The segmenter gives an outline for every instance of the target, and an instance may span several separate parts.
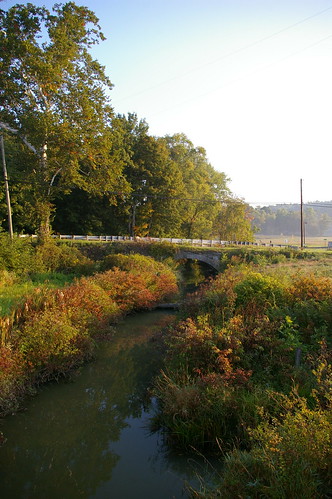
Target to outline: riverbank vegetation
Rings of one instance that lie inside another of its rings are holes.
[[[143,255],[111,255],[98,262],[91,260],[74,247],[51,244],[35,247],[29,242],[13,241],[5,238],[0,241],[0,301],[2,308],[0,323],[0,415],[3,416],[18,409],[27,394],[32,393],[40,383],[68,375],[74,369],[93,356],[97,338],[111,332],[110,325],[126,314],[139,310],[152,308],[156,304],[173,297],[177,292],[176,276],[169,266]]]
[[[332,356],[331,352],[332,308],[332,283],[331,260],[324,258],[317,262],[313,254],[309,260],[292,260],[246,262],[245,255],[238,254],[228,259],[224,272],[189,297],[182,310],[182,320],[171,328],[165,339],[167,346],[165,368],[157,380],[155,389],[160,401],[160,412],[155,421],[158,428],[163,428],[168,442],[178,448],[193,448],[206,454],[213,452],[221,457],[222,472],[216,473],[214,485],[205,486],[199,491],[192,491],[193,497],[210,498],[301,497],[305,498],[328,497],[332,490]]]
[[[323,497],[331,493],[332,475],[331,449],[332,439],[332,369],[331,340],[332,316],[332,271],[330,253],[271,248],[226,247],[221,252],[222,273],[210,280],[187,298],[181,310],[179,321],[164,336],[166,351],[164,368],[155,385],[155,392],[160,402],[160,412],[153,423],[157,428],[163,428],[169,444],[181,449],[194,448],[206,454],[213,453],[221,456],[223,471],[216,475],[215,486],[192,492],[193,496],[205,498],[222,497]],[[0,241],[1,340],[0,345],[0,412],[2,416],[18,409],[27,395],[34,392],[40,383],[66,376],[83,363],[93,357],[98,338],[111,335],[110,325],[127,313],[152,307],[161,301],[171,299],[177,291],[174,257],[176,246],[164,244],[149,245],[125,243],[122,248],[132,254],[120,254],[119,245],[87,244],[74,245],[50,243],[40,245],[29,241],[1,236]],[[133,253],[139,249],[143,254]]]

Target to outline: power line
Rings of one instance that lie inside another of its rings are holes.
[[[317,207],[328,208],[332,208],[332,203],[325,204],[315,203],[304,203],[304,206]]]
[[[182,201],[192,202],[211,203],[224,203],[228,201],[233,203],[244,204],[248,204],[238,199],[234,199],[230,198],[220,199],[190,198],[185,198],[177,196],[163,196],[158,194],[144,193],[132,192],[130,193],[122,191],[106,191],[101,194],[106,195],[110,195],[121,196],[128,199],[129,198],[143,198],[143,200],[152,198],[153,199],[173,200]],[[10,184],[19,184],[21,183],[29,185],[34,185],[39,182],[32,183],[32,182],[21,180],[12,180]],[[4,180],[0,180],[2,182]]]
[[[286,206],[299,206],[299,202],[252,202],[239,199],[228,198],[222,199],[213,199],[191,198],[184,198],[177,196],[163,196],[158,194],[144,193],[140,193],[134,192],[130,193],[122,191],[108,191],[103,193],[105,195],[111,195],[136,198],[139,197],[149,199],[149,198],[158,199],[197,202],[214,203],[223,202],[221,203],[227,202],[250,205],[255,205],[254,209],[266,206],[279,206],[277,205]],[[332,208],[332,203],[320,202],[315,203],[311,202],[309,203],[304,203],[304,207]],[[10,184],[18,184],[35,185],[39,183],[16,179],[14,180],[9,179]],[[0,183],[4,183],[4,179],[0,179]]]
[[[181,102],[173,106],[169,106],[163,110],[153,113],[149,116],[155,116],[169,111],[178,107],[183,106],[191,102],[215,92],[223,88],[225,88],[242,81],[249,77],[261,72],[297,55],[332,38],[332,33],[322,38],[317,41],[310,44],[273,62],[266,64],[240,77],[233,80],[220,85],[212,89],[198,95],[197,94],[189,99]]]
[[[262,43],[281,34],[313,18],[323,14],[328,11],[332,9],[332,6],[329,7],[317,12],[281,29],[235,50],[221,56],[213,60],[201,65],[195,67],[181,74],[168,79],[126,97],[124,97],[115,102],[115,104],[150,91],[154,89],[167,84],[178,79],[183,78],[187,76],[208,66],[213,65],[221,61],[229,58],[235,55],[245,51]]]

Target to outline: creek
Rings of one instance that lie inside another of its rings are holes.
[[[0,450],[0,489],[2,499],[37,498],[59,499],[95,498],[130,499],[160,499],[187,498],[186,484],[199,486],[199,476],[207,475],[209,466],[202,457],[195,455],[181,455],[169,449],[165,443],[162,433],[149,431],[149,422],[156,410],[156,401],[149,395],[148,388],[161,368],[162,354],[158,342],[154,341],[155,334],[174,319],[174,313],[163,310],[156,310],[127,317],[118,325],[111,340],[100,342],[94,361],[84,366],[75,374],[72,382],[49,383],[40,389],[37,396],[26,401],[25,410],[6,418],[0,426],[7,440]]]

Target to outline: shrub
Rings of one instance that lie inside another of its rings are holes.
[[[249,272],[242,281],[236,284],[234,289],[237,296],[236,299],[236,307],[250,308],[253,305],[261,310],[265,310],[271,308],[277,308],[277,307],[285,304],[287,300],[285,289],[282,283],[273,277],[256,272]]]
[[[262,389],[250,390],[245,386],[248,380],[246,374],[242,372],[242,380],[244,384],[232,385],[227,384],[223,376],[214,374],[202,375],[195,378],[184,371],[174,372],[163,372],[156,382],[155,393],[161,400],[161,412],[154,422],[166,430],[166,434],[169,440],[173,445],[186,448],[191,447],[198,449],[218,449],[229,450],[237,442],[241,441],[242,446],[249,445],[249,427],[258,424],[261,420],[261,414],[259,407],[268,403],[267,397]]]
[[[38,270],[38,264],[34,256],[34,248],[30,240],[23,238],[14,238],[12,241],[8,235],[0,234],[0,270],[6,270],[14,273],[19,276],[30,271]]]
[[[18,352],[14,352],[10,346],[1,346],[0,349],[0,417],[5,415],[18,409],[20,401],[27,390],[26,376],[21,356]]]
[[[294,277],[290,290],[289,299],[289,313],[298,325],[303,343],[317,347],[319,342],[324,338],[331,344],[332,337],[330,332],[332,327],[332,279],[327,277],[310,275],[300,275]]]
[[[288,397],[279,397],[279,417],[273,417],[267,412],[256,427],[249,432],[252,446],[250,450],[235,449],[225,457],[222,470],[218,478],[218,485],[197,496],[207,498],[222,497],[229,499],[236,497],[246,497],[257,498],[264,497],[274,499],[293,497],[302,497],[306,499],[329,497],[331,493],[332,479],[332,459],[331,455],[332,433],[332,418],[330,410],[323,410],[319,408],[309,409],[305,400],[294,393]]]
[[[203,284],[197,291],[187,297],[182,308],[182,314],[193,318],[199,315],[208,314],[212,323],[221,325],[229,319],[233,315],[234,311],[236,295],[234,289],[235,283],[241,279],[241,272],[238,272],[233,269],[229,269],[223,274],[219,274],[215,279],[211,279],[207,284]]]
[[[290,293],[292,298],[294,302],[306,301],[311,300],[318,302],[327,300],[331,302],[332,300],[332,279],[327,277],[318,277],[314,275],[310,274],[308,275],[304,275],[294,276],[293,283],[290,288]]]
[[[66,311],[74,323],[81,322],[83,312],[86,320],[90,329],[90,334],[108,326],[110,320],[114,321],[119,317],[120,313],[119,306],[99,284],[92,278],[82,278],[69,286],[58,292],[59,300],[59,305]]]
[[[218,358],[220,354],[220,350],[216,345],[216,340],[214,331],[208,323],[207,317],[200,317],[195,321],[190,318],[180,323],[169,331],[167,342],[169,349],[169,357],[168,361],[171,365],[173,369],[180,368],[185,370],[192,374],[194,370],[198,369],[207,372],[217,368]]]
[[[324,487],[323,483],[332,485],[332,459],[331,455],[332,439],[332,421],[331,412],[318,409],[312,410],[308,408],[305,399],[300,399],[290,402],[295,405],[295,410],[289,409],[280,423],[274,419],[273,423],[264,422],[251,432],[255,443],[252,453],[254,457],[262,462],[266,468],[274,470],[270,479],[271,497],[316,497],[323,496]],[[332,488],[328,488],[330,493]]]
[[[38,315],[33,322],[29,321],[22,327],[18,334],[16,341],[18,350],[22,356],[27,372],[31,373],[32,379],[44,382],[52,377],[66,374],[74,367],[90,356],[92,347],[91,340],[88,335],[88,331],[74,325],[69,318],[67,313],[58,309],[46,310]],[[82,342],[83,337],[85,341]]]
[[[53,241],[51,240],[42,245],[38,245],[36,248],[36,259],[39,263],[40,268],[47,272],[57,272],[75,273],[80,275],[85,274],[91,274],[95,269],[95,264],[87,257],[82,254],[77,247],[65,245],[58,245]]]
[[[144,308],[149,308],[162,300],[166,300],[173,297],[178,291],[175,273],[163,264],[143,255],[109,255],[105,258],[101,268],[104,269],[111,268],[111,270],[95,277],[97,283],[109,292],[113,299],[121,301],[121,306],[125,309],[133,303],[133,309]]]

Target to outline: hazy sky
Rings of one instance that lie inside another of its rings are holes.
[[[77,4],[88,6],[99,18],[102,29],[107,38],[93,53],[103,65],[114,84],[111,94],[114,110],[119,113],[136,112],[139,118],[145,118],[150,127],[150,134],[160,136],[182,132],[196,145],[204,147],[211,164],[230,178],[229,186],[233,193],[251,203],[300,202],[300,179],[303,179],[303,201],[332,201],[332,0],[81,0],[76,0]],[[6,9],[17,3],[28,3],[3,0],[0,7]],[[49,8],[56,2],[31,0],[36,5],[45,5]]]

